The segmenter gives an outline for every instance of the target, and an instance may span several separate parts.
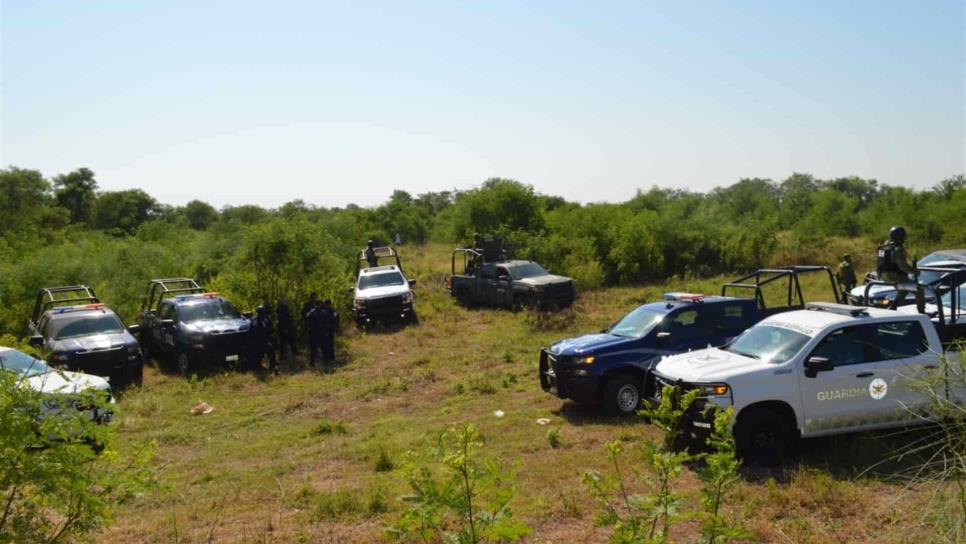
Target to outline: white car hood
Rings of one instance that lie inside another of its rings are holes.
[[[737,375],[762,370],[774,370],[778,365],[771,364],[716,348],[711,348],[664,358],[656,365],[656,371],[666,377],[687,382],[706,382],[727,381]]]
[[[355,298],[362,299],[372,299],[404,294],[410,291],[409,286],[406,284],[401,285],[377,287],[373,287],[362,290],[356,290]]]
[[[200,321],[193,322],[186,324],[186,329],[206,333],[214,333],[241,332],[248,331],[250,324],[250,320],[243,318],[238,319],[220,319]]]
[[[25,379],[23,383],[35,391],[50,394],[75,394],[89,389],[106,390],[110,389],[109,383],[103,378],[87,374],[74,372],[53,370],[50,372]]]

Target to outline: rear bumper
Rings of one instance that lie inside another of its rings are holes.
[[[540,356],[539,373],[541,388],[547,393],[562,399],[569,399],[579,403],[590,403],[598,401],[601,381],[600,377],[594,375],[578,376],[574,374],[578,369],[556,357],[545,349],[541,349]]]

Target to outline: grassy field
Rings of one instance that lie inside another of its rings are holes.
[[[398,466],[407,450],[418,450],[445,428],[474,422],[485,438],[484,455],[518,466],[517,494],[512,503],[514,512],[535,529],[526,542],[604,542],[609,532],[595,526],[595,503],[581,476],[588,470],[608,471],[603,445],[617,438],[631,444],[656,429],[639,421],[610,419],[543,394],[537,379],[538,349],[556,339],[602,328],[639,303],[656,299],[666,290],[718,292],[722,278],[582,293],[574,309],[546,321],[526,312],[463,309],[454,305],[444,287],[449,269],[449,248],[432,245],[403,251],[410,274],[418,277],[419,325],[395,331],[357,332],[346,316],[337,367],[329,370],[293,369],[279,377],[224,372],[190,380],[149,368],[143,389],[124,395],[117,424],[121,449],[155,440],[161,485],[156,491],[124,505],[98,542],[377,542],[390,540],[384,531],[405,506],[399,499],[409,488],[400,471],[386,468],[386,457]],[[864,475],[864,469],[886,457],[896,437],[860,435],[804,443],[802,456],[793,466],[771,474],[746,474],[726,508],[764,542],[907,542],[913,533],[927,541],[932,530],[923,513],[935,490],[927,485],[906,483],[891,465]],[[697,528],[685,522],[674,534],[676,541],[692,542]],[[815,277],[805,285],[809,299],[828,299]],[[200,399],[215,407],[211,414],[193,417],[188,411]],[[562,444],[555,450],[548,445],[547,430],[559,429]],[[698,483],[688,474],[684,486],[696,493]],[[537,425],[537,418],[550,418],[550,426]]]

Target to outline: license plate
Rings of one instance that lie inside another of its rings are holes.
[[[236,362],[240,359],[238,355],[229,355],[225,357],[226,362]]]

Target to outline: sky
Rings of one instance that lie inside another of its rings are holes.
[[[797,171],[825,178],[853,175],[924,189],[949,176],[966,172],[966,18],[963,0],[659,1],[350,1],[86,1],[0,0],[0,165],[33,168],[51,176],[85,166],[94,170],[102,190],[140,188],[169,205],[200,198],[216,205],[257,204],[271,208],[298,198],[319,206],[378,205],[397,188],[413,193],[472,188],[491,176],[517,179],[544,193],[582,202],[623,201],[654,185],[703,191],[748,177],[784,178]]]

